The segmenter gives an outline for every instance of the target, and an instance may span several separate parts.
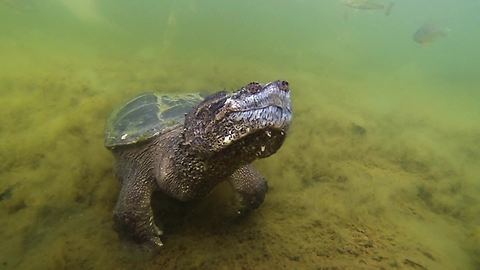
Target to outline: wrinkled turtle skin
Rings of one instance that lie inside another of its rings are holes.
[[[118,125],[126,124],[122,121],[111,121],[107,124],[105,142],[106,147],[113,153],[116,161],[116,173],[121,183],[121,188],[114,211],[114,219],[118,227],[138,242],[159,246],[163,245],[160,238],[162,232],[155,223],[151,203],[152,193],[158,191],[180,201],[190,201],[204,197],[218,184],[223,181],[228,181],[239,195],[241,205],[240,214],[256,208],[263,202],[267,188],[267,182],[251,164],[254,160],[267,157],[275,153],[283,144],[292,116],[289,84],[285,81],[276,81],[267,84],[251,83],[232,93],[222,91],[209,96],[188,108],[182,107],[173,117],[174,121],[168,124],[156,122],[172,116],[162,115],[156,118],[149,114],[158,114],[163,104],[158,105],[159,109],[144,111],[140,118],[158,120],[146,120],[135,126],[134,139],[127,139],[125,135],[118,132]],[[183,109],[187,111],[184,117],[176,118]],[[110,119],[115,119],[123,109],[115,113]],[[154,131],[149,127],[142,130],[143,125],[152,125]]]

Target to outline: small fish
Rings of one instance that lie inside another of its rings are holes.
[[[423,25],[414,33],[413,38],[413,40],[417,43],[423,46],[425,46],[435,41],[440,38],[446,37],[448,35],[449,29],[440,27],[432,23],[427,23]]]
[[[394,4],[393,2],[387,3],[387,4],[379,2],[375,0],[343,0],[343,4],[348,7],[359,10],[384,10],[386,16],[390,14]]]

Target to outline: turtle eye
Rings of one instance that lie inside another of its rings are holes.
[[[262,89],[262,85],[260,83],[256,82],[252,82],[248,84],[245,87],[245,89],[249,92],[253,94],[257,93]]]

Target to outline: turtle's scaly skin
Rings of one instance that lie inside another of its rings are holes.
[[[267,157],[275,153],[283,144],[291,119],[290,97],[288,83],[284,81],[277,81],[264,85],[252,83],[231,94],[220,92],[208,97],[186,116],[184,124],[143,142],[111,148],[117,162],[117,173],[122,185],[114,213],[115,223],[139,242],[148,242],[157,246],[163,245],[160,239],[162,232],[155,224],[151,205],[152,194],[156,190],[181,201],[189,201],[206,196],[220,181],[229,181],[240,196],[243,208],[238,210],[240,214],[256,208],[263,202],[267,187],[267,181],[249,164],[256,159]]]

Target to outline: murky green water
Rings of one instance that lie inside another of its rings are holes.
[[[397,0],[389,17],[382,11],[353,10],[335,0],[237,1],[16,0],[0,0],[0,268],[11,269],[381,269],[480,269],[480,80],[478,76],[480,36],[478,32],[480,3],[476,1]],[[199,204],[169,214],[165,226],[164,248],[156,253],[148,253],[121,240],[113,229],[111,213],[119,188],[112,169],[112,156],[103,146],[104,122],[111,110],[139,92],[150,89],[184,92],[206,90],[234,89],[250,81],[268,81],[287,78],[293,87],[294,122],[286,143],[278,154],[255,163],[269,181],[271,189],[262,208],[242,220],[233,219],[230,206],[234,196],[225,184]],[[449,29],[448,36],[437,40],[428,46],[421,46],[413,41],[412,34],[428,20]]]

